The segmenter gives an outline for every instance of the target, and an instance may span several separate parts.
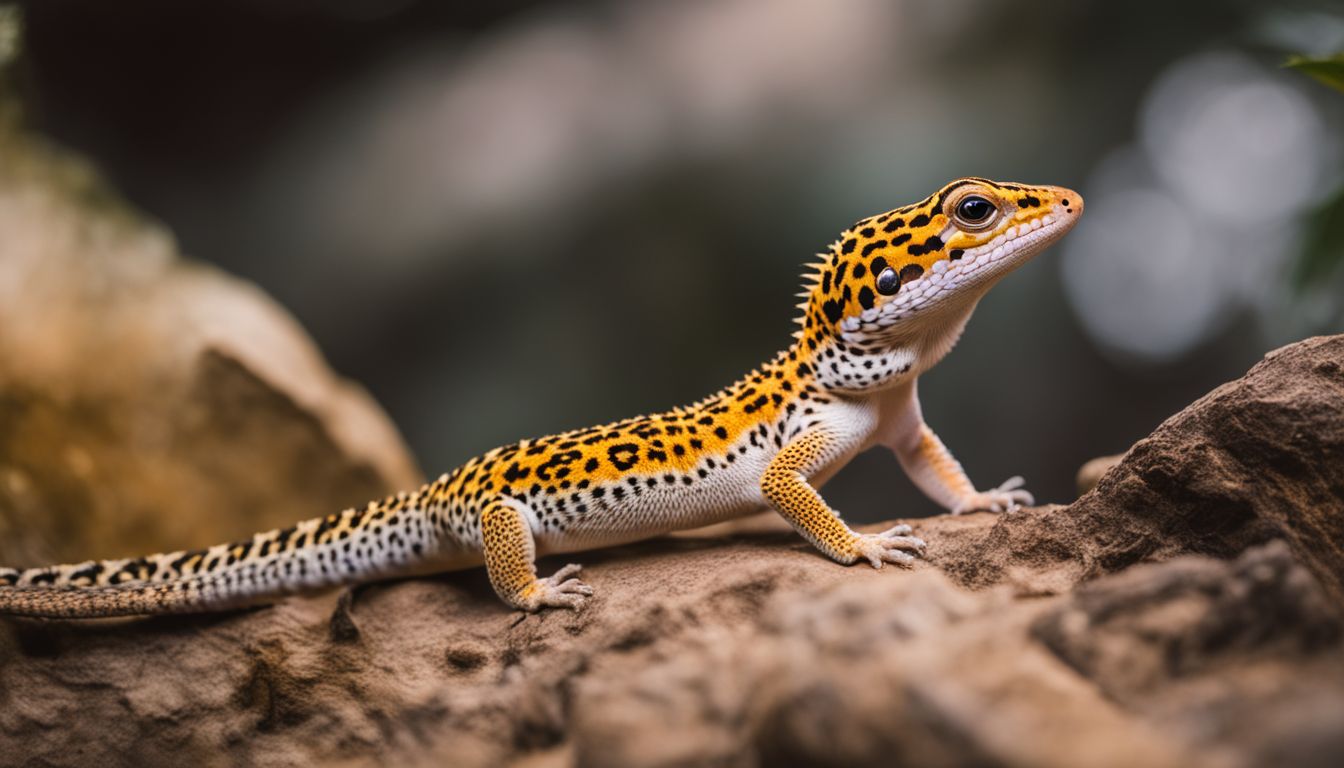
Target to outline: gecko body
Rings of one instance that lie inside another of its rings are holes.
[[[967,178],[952,182],[921,202],[862,219],[822,253],[805,278],[798,328],[786,350],[724,389],[690,406],[495,448],[414,491],[209,549],[20,570],[0,568],[0,612],[57,619],[220,610],[344,584],[482,566],[502,601],[515,608],[577,607],[593,593],[572,564],[539,578],[534,563],[540,555],[585,551],[741,517],[771,506],[821,552],[840,563],[908,564],[925,546],[904,524],[878,534],[856,533],[827,504],[817,489],[855,455],[874,446],[889,449],[922,492],[954,513],[983,509],[1001,512],[1033,500],[1015,478],[989,491],[979,492],[921,416],[916,379],[952,349],[978,301],[993,284],[1069,230],[1083,212],[1082,198],[1071,190]]]

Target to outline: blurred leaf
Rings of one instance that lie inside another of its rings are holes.
[[[1293,267],[1290,279],[1293,292],[1300,298],[1312,293],[1318,293],[1344,269],[1344,185],[1335,191],[1309,218],[1301,251]],[[1344,92],[1344,51],[1328,57],[1317,58],[1302,56],[1291,56],[1284,66],[1303,72],[1329,87]]]
[[[1318,283],[1331,277],[1337,269],[1344,265],[1344,187],[1339,187],[1324,204],[1313,213],[1308,223],[1302,251],[1294,267],[1292,277],[1292,287],[1298,295],[1305,293]]]
[[[1298,70],[1335,89],[1344,92],[1344,51],[1330,57],[1320,58],[1314,58],[1302,56],[1291,56],[1284,66]]]
[[[18,7],[6,4],[0,4],[0,68],[6,67],[18,57],[20,50],[20,42],[22,35],[23,27],[21,11]]]

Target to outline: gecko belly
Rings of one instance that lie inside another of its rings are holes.
[[[533,525],[533,532],[540,553],[571,552],[616,545],[655,537],[671,531],[695,528],[737,518],[760,511],[766,503],[759,489],[759,478],[769,461],[769,454],[763,449],[752,449],[738,454],[733,462],[716,461],[717,471],[668,472],[630,476],[605,486],[600,497],[589,502],[587,510],[563,523]]]

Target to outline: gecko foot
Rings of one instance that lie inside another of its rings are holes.
[[[906,550],[922,553],[926,546],[924,540],[908,535],[913,531],[909,525],[899,524],[879,534],[859,534],[853,544],[857,560],[865,559],[875,568],[881,568],[885,561],[903,565],[911,565],[916,558]]]
[[[992,490],[972,494],[961,500],[950,512],[955,515],[976,511],[988,511],[996,513],[1012,512],[1024,505],[1034,505],[1034,496],[1022,488],[1025,482],[1021,476],[1014,476]]]
[[[536,611],[550,607],[559,607],[577,609],[585,599],[593,594],[593,588],[573,576],[581,570],[581,566],[577,564],[567,564],[550,577],[538,579],[523,596],[521,608],[530,611]]]

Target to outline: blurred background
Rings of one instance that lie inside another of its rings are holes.
[[[925,415],[982,488],[1022,473],[1040,501],[1070,501],[1079,464],[1124,449],[1193,399],[1243,372],[1271,348],[1314,334],[1344,331],[1343,97],[1281,64],[1289,53],[1326,54],[1344,48],[1344,15],[1338,2],[1076,2],[727,0],[446,4],[408,0],[240,0],[212,3],[45,0],[28,4],[25,85],[35,128],[92,158],[129,200],[170,227],[187,253],[261,285],[299,317],[338,371],[363,383],[391,414],[431,476],[499,443],[688,403],[731,381],[788,344],[801,265],[856,218],[918,200],[957,175],[1072,186],[1088,199],[1088,215],[1066,242],[1010,277],[985,299],[958,350],[921,382]],[[888,456],[871,453],[834,479],[827,498],[855,522],[935,513]]]

